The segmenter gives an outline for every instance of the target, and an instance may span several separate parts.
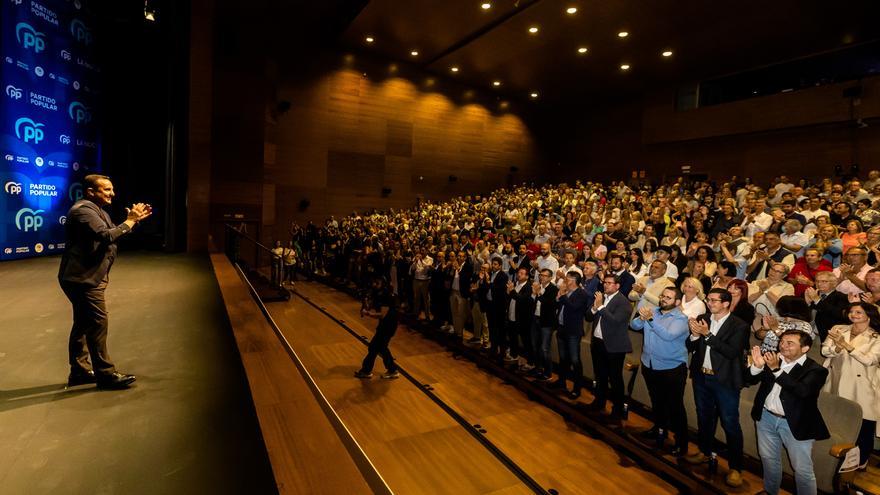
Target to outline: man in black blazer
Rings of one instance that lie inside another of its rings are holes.
[[[460,251],[456,254],[456,258],[452,264],[452,278],[450,288],[450,305],[452,314],[453,332],[458,338],[463,338],[463,332],[465,323],[471,311],[471,294],[470,287],[474,275],[473,264],[468,260],[466,251]]]
[[[529,359],[531,346],[530,332],[532,308],[530,270],[526,267],[519,267],[516,272],[514,281],[507,282],[507,291],[509,300],[506,315],[506,328],[507,332],[506,339],[509,349],[511,360],[517,360],[520,356]]]
[[[502,258],[496,255],[492,257],[490,264],[490,274],[482,282],[485,298],[487,304],[486,311],[490,342],[491,346],[490,355],[503,358],[505,347],[505,327],[507,303],[507,286],[508,278],[506,273],[502,271]]]
[[[743,435],[739,420],[740,393],[744,383],[745,357],[749,336],[749,325],[738,317],[730,313],[731,294],[725,289],[716,288],[709,291],[706,301],[710,313],[689,321],[691,336],[686,342],[688,350],[693,354],[690,364],[690,375],[693,381],[693,388],[698,420],[699,452],[685,459],[692,464],[708,463],[714,455],[713,445],[716,426],[719,419],[725,432],[728,450],[728,462],[730,470],[725,479],[726,484],[733,487],[742,486],[741,472],[743,465]]]
[[[542,381],[549,381],[552,377],[551,341],[553,331],[557,323],[557,301],[558,287],[551,281],[554,275],[550,269],[545,268],[539,271],[539,281],[532,283],[532,296],[534,312],[532,318],[531,334],[534,357],[535,375]]]
[[[109,279],[109,272],[117,254],[116,242],[118,238],[130,232],[135,225],[151,215],[152,209],[149,204],[137,203],[127,210],[127,219],[118,226],[113,223],[109,216],[102,208],[110,205],[115,194],[112,183],[107,176],[92,174],[84,178],[84,199],[76,202],[68,212],[65,225],[66,241],[58,276],[61,287],[73,307],[73,323],[69,340],[69,362],[71,369],[68,381],[68,387],[95,382],[100,389],[125,389],[135,380],[135,376],[118,373],[107,351],[108,318],[105,300],[105,292]]]
[[[633,309],[627,298],[620,292],[621,282],[619,276],[609,271],[603,277],[603,293],[597,291],[591,311],[594,316],[593,331],[591,341],[591,353],[596,383],[595,399],[589,406],[597,410],[604,410],[608,394],[608,387],[610,382],[612,409],[612,416],[622,419],[624,414],[624,394],[623,367],[626,354],[633,351],[629,335],[629,317]]]
[[[815,275],[814,287],[807,288],[803,296],[814,312],[814,322],[820,338],[823,342],[827,335],[832,326],[850,323],[845,311],[849,303],[847,294],[837,291],[837,277],[830,272],[820,272]]]
[[[564,282],[557,296],[559,310],[558,319],[557,343],[559,358],[558,380],[553,384],[553,388],[561,388],[566,390],[566,378],[570,378],[573,383],[572,389],[567,395],[572,399],[576,399],[580,396],[583,379],[583,369],[580,357],[580,342],[584,335],[584,315],[589,308],[587,293],[580,285],[581,281],[581,274],[575,271],[571,271],[566,274]]]
[[[785,447],[794,470],[797,493],[802,494],[816,493],[817,489],[811,454],[814,441],[829,438],[829,433],[817,405],[818,397],[828,375],[828,370],[805,355],[812,345],[811,335],[793,329],[784,332],[780,337],[779,353],[769,352],[762,355],[759,346],[752,347],[749,383],[760,383],[751,413],[756,425],[759,452],[763,467],[764,489],[768,494],[775,495],[779,492],[782,476],[781,451]]]

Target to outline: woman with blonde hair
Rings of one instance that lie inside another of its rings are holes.
[[[880,336],[876,329],[880,327],[880,315],[876,306],[860,302],[849,304],[847,312],[851,325],[837,325],[831,328],[821,350],[822,355],[826,357],[824,366],[829,369],[829,377],[823,390],[861,404],[863,419],[857,442],[860,452],[860,469],[866,468],[869,457],[873,449],[874,437],[880,435],[877,429],[877,422],[880,417]]]
[[[821,250],[824,253],[823,258],[827,260],[832,264],[832,268],[838,267],[841,262],[841,256],[843,252],[843,244],[841,240],[838,236],[838,231],[837,227],[829,223],[825,223],[817,228],[816,235],[807,247],[814,247]],[[817,220],[825,216],[817,217]]]
[[[703,300],[705,297],[703,290],[703,285],[701,281],[692,277],[688,277],[683,280],[680,287],[683,295],[681,301],[681,310],[690,320],[706,313],[707,309]]]

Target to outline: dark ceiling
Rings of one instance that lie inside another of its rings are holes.
[[[513,98],[527,99],[532,91],[538,91],[542,101],[571,101],[588,102],[741,71],[880,39],[880,2],[873,0],[855,1],[753,0],[727,1],[695,0],[590,1],[576,0],[370,0],[342,34],[343,45],[393,60],[413,63],[425,69],[479,87],[491,89]],[[665,49],[674,52],[670,58],[660,56]],[[573,16],[565,12],[570,6],[578,9]],[[628,72],[619,69],[624,62],[632,67]],[[534,35],[527,32],[532,25],[540,29]],[[630,33],[625,39],[618,36],[620,30]],[[481,3],[491,3],[491,9],[481,9]],[[582,46],[589,48],[586,54],[576,52]],[[456,74],[449,71],[452,65],[461,68]],[[372,36],[375,41],[367,44],[365,37]],[[501,81],[500,87],[492,87],[495,80]]]

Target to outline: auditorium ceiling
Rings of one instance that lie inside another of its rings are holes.
[[[588,101],[635,93],[650,88],[720,76],[880,39],[880,2],[869,0],[860,1],[746,0],[735,1],[679,0],[621,1],[537,0],[370,0],[344,31],[342,41],[347,48],[418,66],[428,71],[513,98],[528,99],[534,91],[544,101]]]

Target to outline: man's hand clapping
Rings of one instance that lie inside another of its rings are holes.
[[[147,218],[152,214],[153,210],[151,205],[144,203],[136,203],[131,206],[131,208],[126,208],[127,220],[131,220],[132,222],[137,223]]]

